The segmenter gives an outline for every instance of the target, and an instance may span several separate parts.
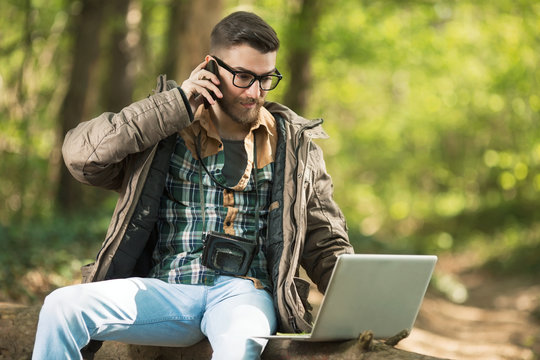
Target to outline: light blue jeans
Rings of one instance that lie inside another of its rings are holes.
[[[207,336],[213,349],[213,359],[258,359],[268,341],[251,336],[269,335],[276,330],[276,318],[271,295],[267,291],[256,289],[250,280],[220,275],[213,286],[169,284],[157,279],[147,278],[134,278],[113,280],[69,286],[55,290],[46,298],[40,314],[33,354],[33,359],[81,359],[80,349],[91,340],[111,340],[134,344],[177,347],[185,347],[195,344]]]

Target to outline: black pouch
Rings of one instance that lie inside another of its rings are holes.
[[[245,276],[249,269],[252,261],[257,251],[257,241],[254,239],[249,239],[212,231],[203,233],[203,245],[202,264],[214,270],[219,274],[226,275]]]

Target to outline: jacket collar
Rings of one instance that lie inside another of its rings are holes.
[[[267,102],[263,105],[267,110],[273,114],[278,115],[284,119],[298,131],[313,138],[325,139],[330,137],[329,136],[322,127],[323,119],[319,118],[314,120],[309,120],[297,114],[289,108],[281,104],[273,102]]]

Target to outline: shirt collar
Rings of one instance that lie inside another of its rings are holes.
[[[257,147],[257,167],[261,168],[273,162],[277,141],[277,130],[275,118],[265,107],[261,107],[257,121],[251,127],[249,132],[244,140],[248,157],[251,161],[253,149],[253,133],[256,137]],[[195,113],[193,121],[191,125],[181,131],[180,134],[184,140],[187,147],[192,153],[195,158],[197,158],[195,144],[200,133],[201,136],[201,156],[204,158],[216,154],[223,149],[223,144],[216,127],[211,119],[210,111],[201,105]]]

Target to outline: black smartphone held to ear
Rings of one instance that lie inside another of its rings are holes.
[[[209,71],[214,74],[219,78],[219,74],[217,62],[215,60],[211,59],[212,60],[209,60],[205,68],[205,70]],[[217,97],[213,91],[209,90],[208,90],[210,94],[214,100],[217,100]],[[204,97],[204,105],[207,109],[210,105],[208,101]]]

